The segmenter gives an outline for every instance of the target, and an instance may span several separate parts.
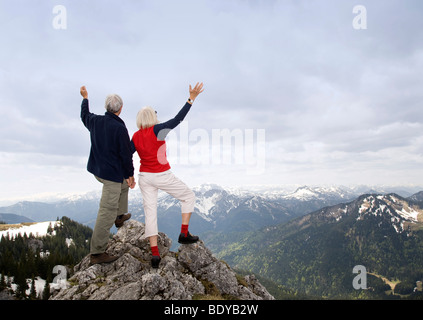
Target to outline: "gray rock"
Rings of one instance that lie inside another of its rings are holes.
[[[194,244],[180,246],[177,253],[170,251],[172,241],[163,233],[159,233],[158,245],[162,259],[158,269],[151,269],[151,253],[148,239],[144,237],[145,228],[143,223],[133,220],[127,220],[109,242],[107,252],[112,255],[116,255],[120,258],[110,264],[102,264],[90,265],[89,254],[85,257],[75,266],[73,276],[67,280],[70,285],[66,288],[54,292],[49,299],[56,300],[190,300],[195,296],[199,297],[203,296],[207,298],[212,288],[213,293],[225,297],[253,300],[264,299],[269,300],[274,299],[254,276],[247,276],[241,279],[226,263],[218,260],[204,244],[201,240]]]

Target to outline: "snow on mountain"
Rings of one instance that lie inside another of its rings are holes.
[[[363,199],[358,211],[358,215],[357,220],[362,220],[367,215],[372,215],[378,217],[378,216],[388,218],[397,232],[401,232],[405,230],[405,227],[419,222],[423,222],[423,210],[418,207],[411,204],[406,200],[394,194],[390,194],[388,195],[371,195]]]
[[[267,224],[276,224],[306,214],[324,207],[352,201],[363,194],[361,190],[366,190],[366,186],[360,186],[360,194],[357,188],[338,186],[305,186],[291,185],[221,186],[210,183],[206,183],[192,188],[196,196],[194,216],[200,229],[214,228],[218,230],[237,226],[241,229],[240,220],[244,221],[245,228],[258,228]],[[60,195],[55,202],[46,203],[42,202],[20,202],[11,206],[0,208],[0,212],[6,212],[25,216],[35,221],[48,221],[64,216],[94,228],[101,192],[101,188],[99,190],[83,194]],[[158,214],[167,217],[161,220],[161,224],[175,224],[179,218],[180,204],[178,200],[164,192],[159,191],[158,198]],[[144,221],[144,212],[141,191],[137,188],[129,191],[129,209],[135,220]],[[416,214],[406,211],[411,215]]]
[[[294,199],[306,201],[314,198],[319,198],[319,194],[314,190],[306,186],[298,188],[295,192],[294,192],[290,194],[283,196],[284,199]]]
[[[217,193],[213,193],[211,196],[207,197],[198,198],[196,199],[195,208],[198,212],[205,220],[209,221],[213,220],[211,218],[212,210],[220,199],[221,199],[221,195]]]
[[[212,190],[224,190],[224,188],[216,184],[209,183],[205,183],[198,186],[195,186],[193,189],[194,192],[205,193]]]
[[[354,198],[358,196],[358,194],[352,190],[348,188],[344,187],[331,186],[327,187],[317,187],[301,186],[294,192],[283,196],[284,199],[294,199],[302,201],[319,200],[340,199],[349,200]]]
[[[68,202],[84,200],[96,199],[101,196],[101,188],[100,190],[85,192],[63,193],[59,193],[51,192],[47,193],[35,194],[31,196],[13,198],[5,199],[0,199],[0,206],[9,206],[17,203],[24,202],[29,202],[50,203],[48,204],[65,201]]]
[[[401,195],[391,187],[379,187],[381,188],[361,186],[355,187],[333,186],[310,186],[288,185],[253,185],[231,186],[222,186],[211,183],[207,183],[193,187],[192,189],[196,194],[198,198],[211,192],[224,192],[228,195],[241,198],[246,198],[254,196],[259,196],[267,200],[293,200],[306,201],[318,199],[339,198],[348,200],[365,193],[389,193],[394,192]],[[54,204],[61,203],[75,203],[83,201],[98,201],[101,196],[101,189],[83,193],[66,193],[42,195],[35,197],[22,199],[14,203],[34,202]],[[142,201],[141,193],[138,187],[129,191],[129,201],[136,203]],[[163,200],[169,201],[169,195],[159,190],[158,201]],[[399,190],[405,190],[407,187],[398,187]],[[205,208],[202,212],[208,212]],[[207,208],[206,202],[203,207]],[[407,196],[412,194],[402,195]]]
[[[85,201],[96,200],[100,198],[103,191],[99,190],[95,190],[97,191],[92,191],[84,193],[79,193],[59,194],[55,199],[55,201],[53,197],[50,201],[53,202],[61,201],[70,202]]]
[[[60,226],[62,221],[45,221],[47,222],[29,223],[13,225],[1,225],[4,227],[8,227],[7,229],[0,231],[0,240],[2,236],[12,238],[16,237],[19,233],[22,237],[25,233],[28,237],[31,234],[37,237],[41,237],[47,235],[48,227],[54,228],[56,226]],[[55,233],[53,230],[53,236]]]

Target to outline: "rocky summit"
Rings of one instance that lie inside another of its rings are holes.
[[[145,227],[143,223],[133,220],[129,220],[121,227],[109,242],[107,252],[112,255],[116,255],[120,258],[111,263],[90,265],[90,259],[88,254],[74,269],[74,273],[68,280],[68,286],[53,293],[50,299],[55,300],[172,300],[211,299],[270,300],[274,299],[252,274],[242,277],[236,274],[225,262],[218,260],[204,244],[201,240],[194,244],[180,245],[177,252],[170,251],[172,241],[165,233],[159,233],[159,249],[162,259],[158,269],[152,269],[151,264],[151,253],[148,239],[144,235]]]

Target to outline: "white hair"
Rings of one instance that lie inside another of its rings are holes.
[[[156,111],[152,108],[148,106],[143,108],[138,112],[136,119],[136,124],[138,128],[139,129],[143,129],[148,128],[155,125],[159,123]]]
[[[117,113],[123,105],[123,103],[122,99],[119,95],[115,94],[111,94],[107,96],[105,102],[105,109],[109,112],[113,113]]]

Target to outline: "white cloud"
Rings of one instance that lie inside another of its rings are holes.
[[[211,182],[226,184],[283,183],[317,184],[325,179],[337,184],[366,182],[417,183],[421,181],[422,129],[421,115],[423,58],[422,1],[362,1],[368,12],[368,29],[359,31],[352,28],[354,1],[210,1],[68,1],[61,2],[67,9],[67,30],[53,30],[53,3],[45,2],[35,4],[31,1],[1,2],[0,7],[0,27],[4,30],[0,55],[0,105],[3,111],[0,121],[1,178],[0,198],[36,190],[47,192],[58,189],[62,192],[98,187],[85,170],[89,149],[89,134],[78,118],[80,105],[79,86],[86,85],[89,91],[91,111],[102,115],[105,96],[112,92],[120,93],[124,101],[123,117],[131,136],[135,129],[135,115],[143,105],[153,105],[159,112],[160,119],[165,120],[175,115],[187,97],[189,83],[204,81],[206,88],[187,117],[190,130],[202,129],[211,134],[212,129],[266,129],[266,170],[258,175],[245,175],[245,167],[233,165],[193,166],[176,163],[173,168],[192,183]]]

